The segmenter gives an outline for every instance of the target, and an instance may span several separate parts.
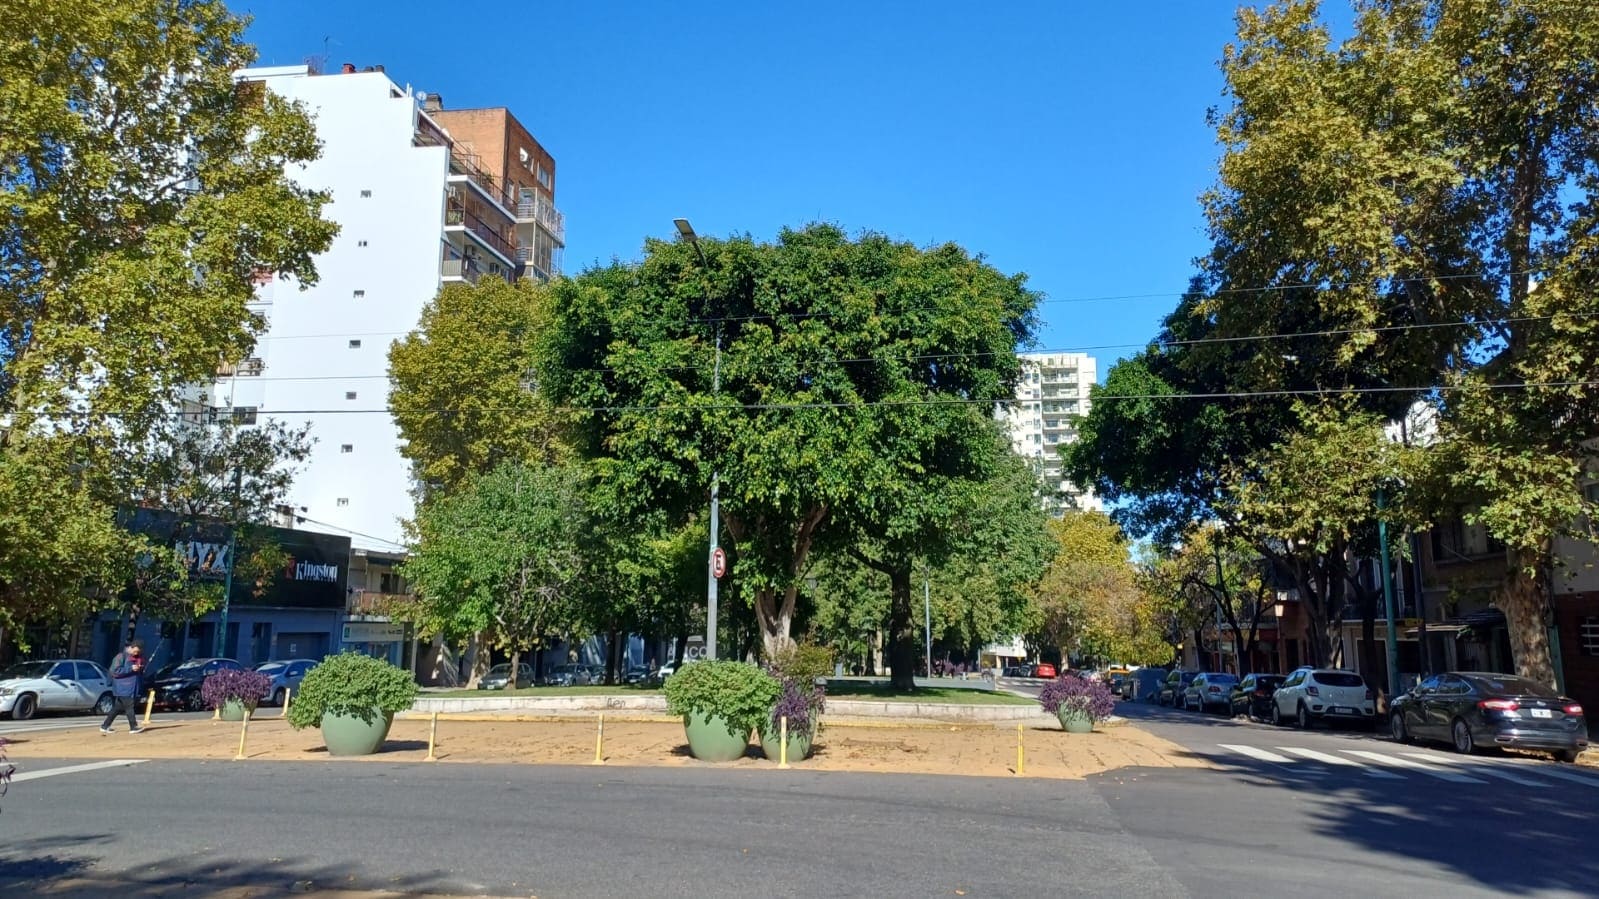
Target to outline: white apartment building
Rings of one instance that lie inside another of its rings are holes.
[[[396,84],[378,66],[359,71],[346,63],[341,73],[318,74],[304,65],[240,70],[237,82],[259,82],[272,93],[303,103],[314,119],[323,154],[314,163],[288,173],[296,182],[331,194],[323,214],[341,226],[331,248],[315,260],[320,281],[308,289],[268,272],[258,276],[257,309],[269,323],[252,358],[222,368],[211,390],[211,404],[247,422],[272,418],[297,425],[309,423],[314,444],[308,464],[297,475],[285,524],[348,535],[356,549],[391,551],[403,547],[402,522],[413,514],[410,465],[401,455],[397,427],[388,412],[388,347],[416,326],[423,308],[447,281],[473,281],[484,275],[549,277],[553,262],[537,273],[518,256],[524,233],[534,228],[532,213],[553,211],[553,181],[548,188],[549,209],[530,209],[527,223],[519,220],[514,195],[476,163],[422,107],[427,96]]]
[[[1070,505],[1080,509],[1100,509],[1102,504],[1090,491],[1079,488],[1063,477],[1059,449],[1077,438],[1076,418],[1087,414],[1090,406],[1090,390],[1097,380],[1097,365],[1094,357],[1081,353],[1021,353],[1022,374],[1017,387],[1016,400],[1005,415],[1010,429],[1014,451],[1033,460],[1041,473],[1046,507],[1056,514]]]

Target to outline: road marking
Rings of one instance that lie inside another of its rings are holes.
[[[1341,750],[1346,754],[1355,756],[1386,765],[1419,771],[1442,780],[1458,783],[1486,784],[1483,780],[1443,769],[1412,760],[1369,751],[1355,750]]]
[[[1296,747],[1276,747],[1280,750],[1330,765],[1359,768],[1366,776],[1383,779],[1403,779],[1402,776],[1383,770],[1367,766],[1355,761],[1315,750]]]
[[[13,783],[42,778],[90,771],[116,767],[125,767],[141,763],[148,760],[140,759],[120,759],[108,761],[21,772],[14,774],[11,779]]]
[[[1540,788],[1549,787],[1550,783],[1524,778],[1490,764],[1471,764],[1462,759],[1430,754],[1412,753],[1404,753],[1405,757],[1426,762],[1436,762],[1466,770],[1474,774],[1486,775],[1522,785]]]
[[[1525,765],[1513,762],[1493,762],[1489,764],[1499,767],[1521,767],[1530,768],[1529,772],[1537,776],[1550,778],[1582,784],[1590,787],[1599,788],[1599,778],[1574,773],[1552,767],[1553,763],[1548,763],[1552,766],[1547,768],[1541,766],[1533,767],[1536,763]]]
[[[1259,748],[1250,746],[1234,744],[1218,744],[1221,748],[1230,750],[1257,760],[1275,763],[1291,763],[1293,759]]]

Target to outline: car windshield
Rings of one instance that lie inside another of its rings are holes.
[[[488,676],[507,676],[510,671],[510,667],[508,663],[503,663],[494,666],[488,671]]]
[[[1239,679],[1235,676],[1230,674],[1206,674],[1207,683],[1221,685],[1227,685],[1237,683]]]
[[[1360,675],[1348,672],[1328,671],[1321,671],[1314,674],[1315,681],[1323,685],[1337,687],[1364,687],[1365,683]]]
[[[46,677],[55,663],[50,661],[36,661],[16,664],[0,672],[0,679],[29,679]]]
[[[1257,678],[1256,682],[1258,686],[1267,687],[1273,687],[1280,686],[1285,679],[1283,676],[1264,676]]]
[[[1534,696],[1544,698],[1557,698],[1555,691],[1540,683],[1525,678],[1509,675],[1500,676],[1474,676],[1465,678],[1484,692],[1497,695],[1524,696]]]

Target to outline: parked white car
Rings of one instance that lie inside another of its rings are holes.
[[[18,663],[0,673],[0,713],[9,713],[14,720],[28,720],[40,711],[92,711],[98,714],[108,714],[113,704],[111,679],[105,670],[96,663],[82,660],[44,660]]]
[[[1283,725],[1291,721],[1301,728],[1307,728],[1318,720],[1341,720],[1357,722],[1370,726],[1375,722],[1375,694],[1358,673],[1335,669],[1318,669],[1305,667],[1293,671],[1273,695],[1271,713],[1272,724]]]

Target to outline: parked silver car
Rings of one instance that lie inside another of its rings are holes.
[[[112,706],[112,688],[110,676],[98,664],[84,660],[44,660],[18,663],[0,673],[0,713],[9,713],[14,720],[27,720],[40,711],[92,711],[98,714],[108,713]]]
[[[589,666],[577,664],[566,664],[557,667],[546,677],[545,684],[553,686],[567,686],[586,685],[592,682]]]
[[[293,659],[263,662],[255,667],[255,671],[271,678],[271,686],[266,703],[276,706],[281,706],[290,692],[298,693],[301,682],[308,671],[317,664],[317,660],[303,659]]]

